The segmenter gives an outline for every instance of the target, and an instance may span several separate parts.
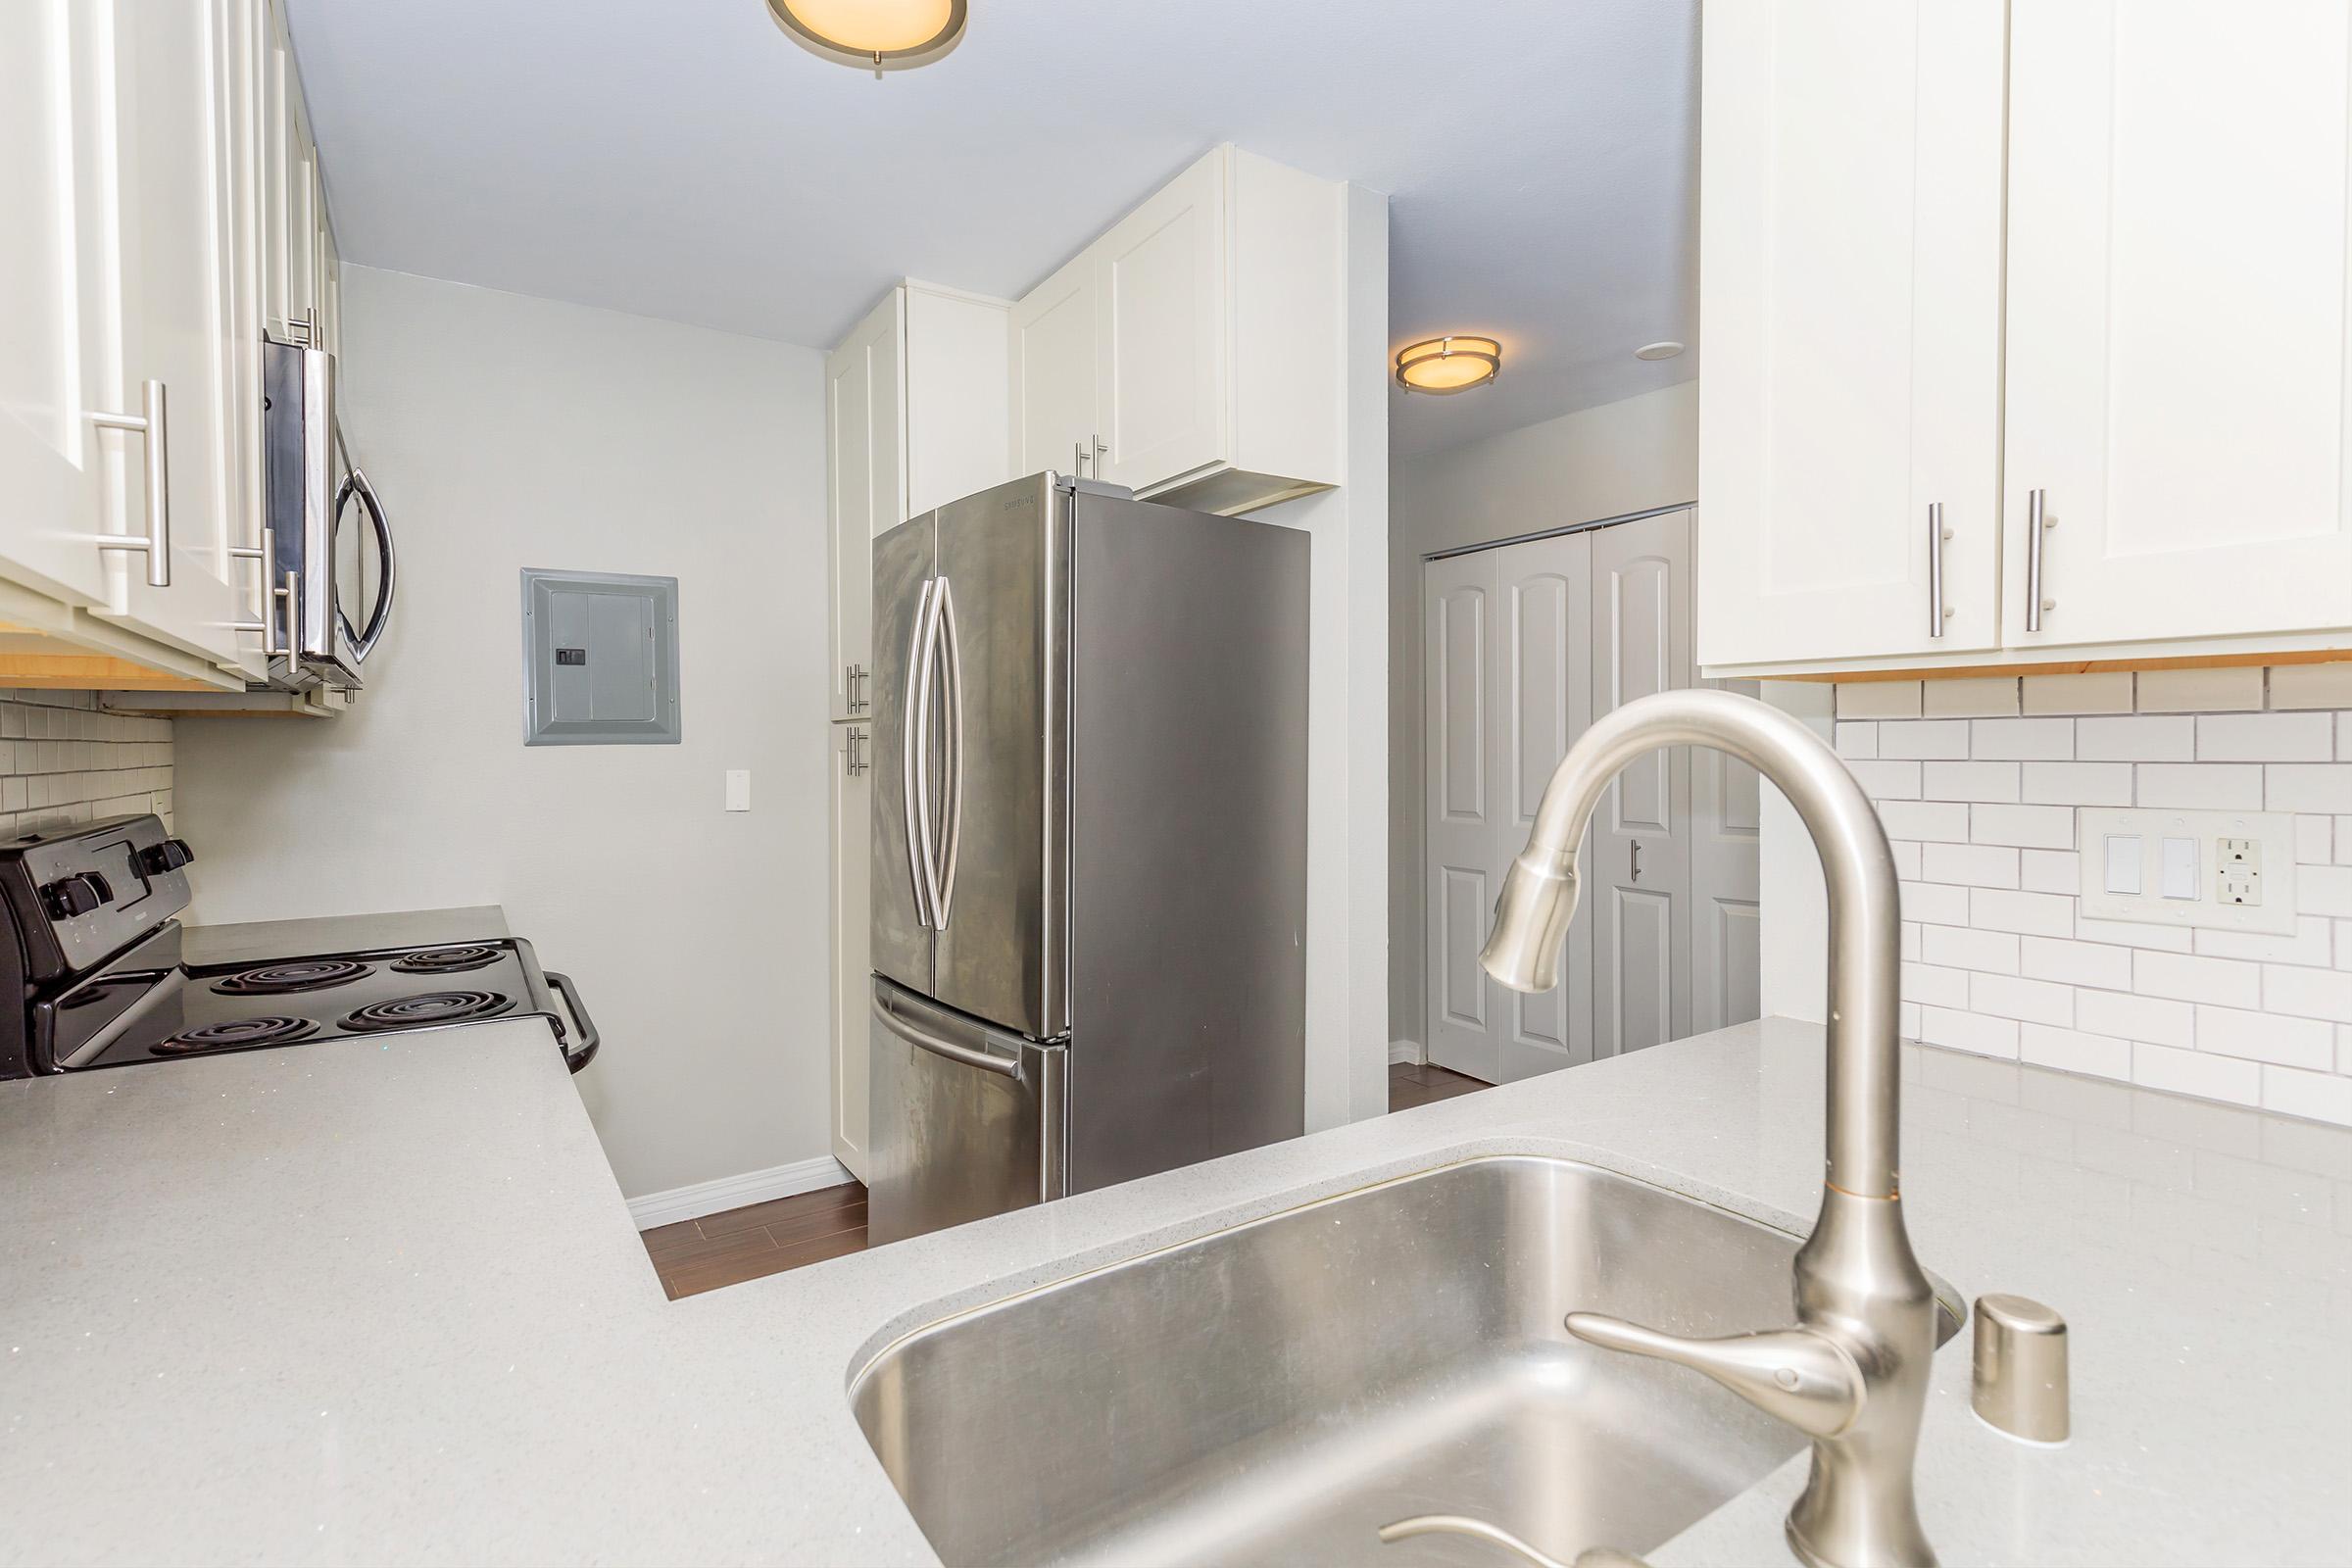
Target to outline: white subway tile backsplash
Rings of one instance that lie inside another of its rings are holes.
[[[1922,929],[1921,957],[1927,963],[1973,970],[2014,974],[2020,970],[2020,939],[2016,934],[1934,925]]]
[[[1969,806],[1959,803],[1887,801],[1879,807],[1879,815],[1889,837],[1926,841],[1967,842],[1969,837]]]
[[[1977,1013],[2071,1029],[2075,1021],[2076,989],[2067,985],[1999,974],[1978,973],[1970,978],[1968,1005]]]
[[[1969,890],[1970,924],[1977,928],[2049,937],[2072,936],[2074,928],[2075,901],[2062,896],[1982,888]]]
[[[2319,1020],[2276,1017],[2268,1013],[2204,1005],[2196,1007],[2196,1047],[2200,1051],[2325,1071],[2332,1061],[2332,1026]]]
[[[2192,717],[2134,716],[2127,717],[2086,717],[2077,720],[2077,759],[2084,760],[2155,761],[2188,761],[2194,758],[2194,721]]]
[[[2268,1012],[2295,1017],[2324,1019],[2352,1024],[2352,974],[2333,969],[2269,964],[2262,969],[2262,1005]]]
[[[1838,746],[1878,805],[1902,882],[1903,1031],[1932,1044],[2308,1116],[2352,1119],[2352,661],[2334,664],[2058,675],[1840,686]],[[2079,906],[2078,808],[2126,806],[2291,812],[2295,817],[2296,930],[2281,936],[2082,918]],[[2255,1138],[2244,1111],[2187,1105],[2222,1135]],[[2160,1136],[2233,1152],[2178,1126]]]
[[[2067,717],[2030,717],[1979,719],[1972,721],[1969,756],[1982,760],[2061,760],[2073,757],[2075,748],[2075,719]]]
[[[1923,845],[1920,875],[1925,881],[2011,889],[2019,886],[2018,850],[1994,846],[1936,844]]]
[[[2020,887],[2030,891],[2076,894],[2080,887],[2079,856],[2076,852],[2034,849],[2022,849]]]
[[[1924,683],[1922,712],[1929,717],[1973,717],[2014,715],[2020,710],[2019,679],[2012,677],[1932,679]]]
[[[2015,803],[2020,799],[2020,764],[2013,761],[1961,761],[1934,760],[1921,763],[1923,797],[1938,801],[1959,802]]]
[[[2125,1041],[2029,1022],[2021,1027],[2020,1057],[2027,1062],[2070,1072],[2130,1080],[2132,1045]]]
[[[1971,806],[1970,838],[1979,843],[2056,850],[2072,849],[2077,842],[2075,813],[2071,808],[2057,806],[1979,804]]]
[[[2267,712],[2200,715],[2196,721],[2196,757],[2201,761],[2326,762],[2333,758],[2333,714],[2325,712]]]
[[[2266,768],[2265,808],[2276,811],[2334,813],[2352,811],[2352,761],[2328,763],[2273,763]]]
[[[1867,721],[1838,721],[1834,728],[1835,748],[1842,759],[1873,759],[1878,756],[1877,741],[1878,728],[1876,723]]]
[[[2262,970],[2258,965],[2242,961],[2139,950],[2134,956],[2133,989],[2141,995],[2253,1009],[2262,1006]]]
[[[2067,938],[2022,937],[2019,969],[2024,976],[2070,985],[2127,991],[2132,983],[2132,950]]]
[[[1955,719],[1885,721],[1878,725],[1878,755],[1885,759],[1936,760],[1964,760],[1970,756],[1970,721]]]
[[[2076,1026],[2085,1032],[2188,1048],[2194,1044],[2194,1009],[2189,1004],[2117,992],[2083,991],[2078,995]]]
[[[2065,674],[2030,675],[2023,679],[2022,711],[2029,715],[2086,715],[2132,713],[2134,708],[2133,673],[2125,671]]]
[[[2257,710],[2264,707],[2265,670],[2251,665],[2194,669],[2144,670],[2137,674],[2137,705],[2141,712],[2192,713]]]
[[[1921,681],[1867,681],[1841,682],[1837,685],[1836,710],[1838,718],[1896,718],[1917,717],[1921,711]]]
[[[2132,764],[2119,762],[2031,761],[2022,764],[2021,799],[2027,803],[2070,806],[2128,807],[2133,804],[2133,769]]]
[[[2143,807],[2229,810],[2260,810],[2264,808],[2264,768],[2258,763],[2141,763],[2136,770],[2136,805]]]
[[[2145,1087],[2248,1105],[2260,1103],[2262,1066],[2255,1062],[2137,1041],[2133,1048],[2133,1081]]]
[[[2334,709],[2352,710],[2352,662],[2273,666],[2270,671],[2269,692],[2270,707],[2275,710]]]
[[[153,810],[172,823],[172,729],[168,720],[97,712],[93,693],[2,690],[0,693],[0,837],[111,815]]]

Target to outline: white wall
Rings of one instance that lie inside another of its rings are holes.
[[[1424,1044],[1422,786],[1422,557],[1430,552],[1694,500],[1696,493],[1697,383],[1692,381],[1446,450],[1396,460],[1392,468],[1389,578],[1389,944],[1388,1033],[1395,1039]]]
[[[197,849],[195,918],[219,921],[498,902],[549,966],[573,973],[604,1036],[603,1054],[578,1082],[625,1193],[636,1196],[829,1152],[825,496],[820,355],[797,347],[411,276],[347,267],[343,401],[348,429],[394,516],[402,558],[398,609],[357,710],[335,720],[187,718],[178,721],[177,824]],[[518,570],[526,565],[679,577],[682,745],[523,748]],[[722,769],[754,770],[753,811],[721,811]]]
[[[1390,483],[1387,390],[1388,200],[1378,192],[1351,185],[1335,190],[1346,234],[1345,375],[1335,393],[1345,407],[1346,473],[1341,487],[1254,514],[1260,519],[1310,531],[1309,775],[1305,1127],[1311,1132],[1387,1112],[1386,997],[1389,986],[1389,743]]]
[[[1836,745],[1878,805],[1902,881],[1903,1034],[1935,1045],[2352,1125],[2352,663],[1846,684],[1836,687]],[[2261,810],[2294,813],[2297,930],[2290,937],[2201,931],[2083,918],[2078,906],[2077,809],[2093,805]],[[1784,807],[1764,818],[1765,1012],[1821,1019],[1826,934],[1818,863],[1793,814]],[[1772,682],[1784,702],[1797,694],[1824,725],[1832,687]]]

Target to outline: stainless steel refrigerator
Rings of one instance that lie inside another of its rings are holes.
[[[1302,1132],[1308,539],[1302,531],[1137,501],[1111,487],[1046,473],[1010,482],[913,518],[875,539],[869,1237],[885,1242],[1295,1136]]]

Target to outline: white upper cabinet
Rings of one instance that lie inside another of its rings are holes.
[[[2225,26],[2197,0],[1918,0],[1757,3],[1708,8],[1704,21],[1699,649],[1710,671],[1735,674],[2248,656],[2352,648],[2352,315],[2347,224],[2352,219],[2352,8],[2342,0],[2293,0],[2230,10]]]
[[[1701,307],[1705,359],[1700,382],[1698,658],[1707,664],[1990,648],[1996,641],[2003,63],[2002,0],[1755,0],[1707,10],[1704,27]],[[1935,547],[1941,543],[1942,604],[1936,605]]]
[[[1211,466],[1222,454],[1230,363],[1224,253],[1227,159],[1212,153],[1121,220],[1089,249],[1094,257],[1099,461],[1090,468],[1096,477],[1138,489]]]
[[[2347,431],[2352,318],[2347,311],[2347,174],[2352,172],[2352,91],[2345,4],[2290,0],[2229,8],[2226,23],[2199,0],[2130,0],[2130,4],[2019,4],[2014,10],[2010,137],[2006,500],[2010,642],[2022,646],[2325,631],[2352,626],[2352,501]],[[2038,631],[2027,625],[2034,495],[2043,499]]]
[[[1010,308],[1009,320],[1011,472],[1023,474],[1052,469],[1078,474],[1090,473],[1097,459],[1097,318],[1095,259],[1091,252],[1078,257]]]
[[[113,128],[98,85],[112,75],[111,32],[98,9],[58,0],[0,4],[0,293],[9,303],[0,313],[0,569],[10,580],[70,603],[98,604],[106,595],[111,571],[91,541],[108,513],[109,454],[124,436],[95,427],[86,416],[119,391],[103,361],[121,331],[119,296],[112,284],[105,206],[116,186]]]
[[[1344,189],[1226,145],[1213,150],[1147,200],[1011,309],[1009,372],[1012,468],[1021,473],[1050,468],[1121,484],[1143,494],[1227,514],[1250,511],[1340,482],[1344,399]]]

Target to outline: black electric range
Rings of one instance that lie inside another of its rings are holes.
[[[542,1017],[574,1073],[600,1049],[597,1034],[568,976],[542,970],[528,942],[510,937],[449,944],[321,952],[290,935],[284,956],[188,962],[178,913],[187,906],[190,849],[152,815],[130,815],[0,841],[0,1078],[174,1060],[214,1054],[456,1027],[498,1018]]]

